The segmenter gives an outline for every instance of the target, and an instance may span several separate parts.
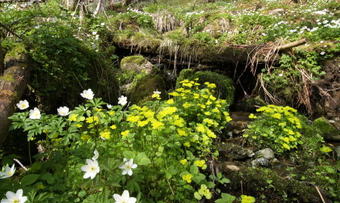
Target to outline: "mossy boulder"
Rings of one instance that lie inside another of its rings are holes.
[[[314,120],[313,124],[322,137],[323,137],[327,140],[338,141],[340,141],[340,130],[339,130],[335,127],[324,117],[321,117]]]
[[[195,72],[194,70],[190,69],[183,69],[180,73],[178,79],[177,77],[176,86],[179,87],[179,82],[185,79],[192,80],[196,78],[199,78],[198,82],[202,84],[205,82],[215,83],[217,87],[216,90],[216,96],[222,99],[226,99],[230,104],[233,101],[235,88],[234,88],[232,79],[224,75],[215,72],[209,71],[199,71]]]
[[[129,56],[125,57],[121,60],[120,67],[122,70],[133,71],[137,73],[142,73],[142,72],[146,73],[150,73],[152,70],[153,65],[146,59],[143,56],[139,55],[132,55],[134,56]]]
[[[145,77],[151,74],[152,74],[153,66],[149,61],[142,56],[140,55],[133,55],[135,56],[130,56],[124,57],[121,61],[120,66],[121,70],[117,73],[117,77],[120,83],[122,94],[129,95],[130,95],[132,90],[136,87],[137,83]]]
[[[157,90],[162,92],[163,94],[167,87],[165,78],[160,74],[156,73],[152,73],[154,74],[147,75],[139,80],[137,82],[133,88],[127,93],[128,97],[132,103],[140,103],[151,99],[151,95],[153,94],[154,93],[152,92]]]

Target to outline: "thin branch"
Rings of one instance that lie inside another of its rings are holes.
[[[26,171],[28,171],[28,169],[17,159],[12,159],[17,163]]]
[[[306,39],[303,39],[293,42],[283,45],[282,45],[278,47],[277,46],[277,50],[282,51],[288,49],[289,49],[305,44],[307,42]]]

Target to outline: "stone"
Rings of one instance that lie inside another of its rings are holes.
[[[269,160],[275,158],[274,152],[273,150],[269,148],[265,148],[265,149],[260,150],[255,153],[256,157],[260,158],[261,157],[265,158]]]
[[[263,157],[259,158],[256,159],[251,161],[251,165],[254,167],[262,166],[265,167],[269,166],[269,160]]]
[[[131,71],[137,73],[141,73],[143,72],[147,74],[151,73],[153,66],[153,64],[151,63],[142,56],[140,55],[132,55],[134,56],[129,56],[125,57],[121,60],[120,65],[121,70],[126,71]]]
[[[255,155],[253,151],[249,149],[247,149],[239,145],[231,143],[222,143],[219,147],[219,151],[221,155],[221,158],[225,160],[245,160],[250,158],[254,156]]]

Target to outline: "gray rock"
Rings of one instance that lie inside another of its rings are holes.
[[[247,149],[239,145],[230,143],[224,143],[219,146],[219,151],[221,155],[221,158],[225,160],[245,160],[250,158],[254,156],[255,155],[253,151],[249,149]]]
[[[257,155],[255,156],[259,158],[261,157],[265,158],[269,160],[275,158],[274,152],[273,150],[269,148],[265,148],[265,149],[260,150],[255,153]]]
[[[254,167],[262,166],[266,167],[269,166],[269,160],[263,157],[259,158],[258,158],[252,161],[251,160],[251,165]]]

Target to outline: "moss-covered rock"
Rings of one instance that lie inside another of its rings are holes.
[[[122,70],[133,71],[137,73],[142,73],[142,72],[146,73],[150,73],[152,70],[153,65],[141,55],[132,55],[134,56],[129,56],[125,57],[121,60],[120,67]]]
[[[138,80],[136,84],[127,94],[130,99],[132,103],[138,103],[146,101],[150,99],[151,99],[152,92],[157,90],[163,92],[166,88],[166,81],[164,77],[160,74],[158,74],[154,73],[154,74],[147,75],[139,80]]]
[[[322,137],[323,137],[327,140],[340,141],[340,131],[336,128],[324,117],[320,117],[320,118],[314,120],[313,124]]]
[[[198,81],[203,84],[205,82],[215,83],[217,87],[216,96],[220,98],[225,99],[229,102],[232,103],[234,96],[234,88],[232,79],[224,75],[215,72],[207,71],[199,71],[195,72],[194,70],[190,69],[185,69],[180,72],[180,74],[178,78],[177,79],[176,84],[177,88],[179,86],[179,82],[185,79],[187,79],[192,80],[196,78],[200,79]]]

